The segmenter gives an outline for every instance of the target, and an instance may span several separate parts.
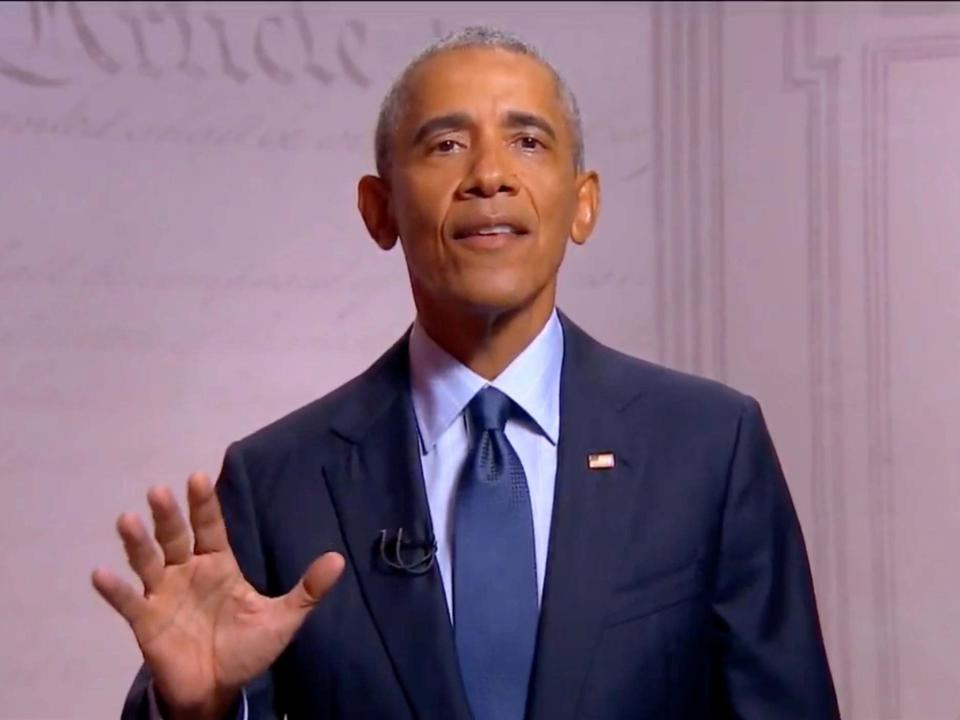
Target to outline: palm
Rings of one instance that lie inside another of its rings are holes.
[[[154,681],[156,690],[171,708],[202,717],[215,717],[227,707],[243,685],[267,669],[285,648],[310,609],[339,576],[343,559],[336,555],[325,555],[313,563],[298,586],[281,598],[269,598],[258,593],[243,576],[230,549],[216,497],[204,478],[196,477],[187,487],[196,546],[191,550],[187,527],[169,492],[162,488],[151,492],[149,499],[163,556],[159,554],[137,518],[123,515],[117,525],[132,566],[145,584],[142,596],[118,578],[99,570],[93,575],[96,588],[130,623]]]
[[[214,687],[239,687],[269,664],[283,647],[272,653],[271,638],[263,631],[268,622],[268,600],[258,595],[242,577],[232,558],[226,552],[192,558],[189,563],[167,568],[162,583],[147,598],[148,612],[133,622],[133,629],[146,661],[152,670],[160,692],[171,704],[192,705],[203,700]]]

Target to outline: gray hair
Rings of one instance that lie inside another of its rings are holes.
[[[579,108],[575,96],[567,84],[552,65],[531,45],[509,33],[485,26],[472,26],[448,35],[430,45],[412,60],[394,82],[381,104],[375,134],[375,154],[377,173],[385,179],[390,171],[392,142],[408,100],[408,81],[414,70],[426,60],[444,51],[477,47],[501,49],[534,58],[549,70],[554,79],[567,115],[567,119],[574,143],[573,153],[575,169],[578,173],[584,168],[584,142]]]

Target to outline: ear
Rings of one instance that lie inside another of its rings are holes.
[[[576,208],[570,231],[570,237],[576,244],[581,245],[585,243],[595,227],[599,212],[600,194],[599,175],[594,171],[587,171],[580,174],[576,180]]]
[[[396,244],[398,237],[398,231],[390,207],[390,189],[384,180],[378,176],[364,175],[358,183],[358,208],[369,234],[381,249],[390,250]]]

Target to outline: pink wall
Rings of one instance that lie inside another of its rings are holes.
[[[592,243],[570,252],[562,275],[561,306],[614,347],[725,380],[759,398],[765,408],[808,537],[833,668],[847,719],[955,720],[960,715],[959,622],[960,565],[953,556],[960,531],[960,202],[960,13],[956,4],[540,4],[277,5],[192,3],[174,12],[164,3],[0,4],[0,452],[0,639],[0,718],[98,718],[115,716],[140,656],[128,631],[89,588],[88,574],[97,563],[125,567],[111,524],[123,509],[144,509],[143,493],[152,482],[181,483],[194,468],[216,473],[225,444],[355,375],[402,332],[412,313],[401,256],[376,251],[355,213],[354,181],[371,167],[370,137],[379,99],[405,61],[437,33],[477,20],[497,24],[537,42],[576,89],[584,112],[589,163],[603,176],[603,215]]]

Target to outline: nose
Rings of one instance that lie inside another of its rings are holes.
[[[518,183],[505,149],[498,141],[485,141],[476,144],[473,149],[473,156],[467,172],[458,189],[458,195],[464,199],[475,198],[491,198],[501,193],[512,195],[518,193]]]

